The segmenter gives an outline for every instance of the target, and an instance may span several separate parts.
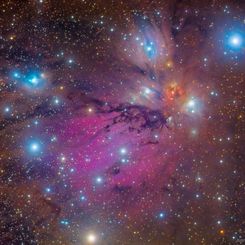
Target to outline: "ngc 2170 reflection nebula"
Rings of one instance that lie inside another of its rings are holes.
[[[244,143],[244,61],[245,50],[244,13],[245,5],[240,1],[151,1],[147,0],[123,1],[54,1],[46,0],[12,1],[1,2],[1,22],[0,119],[1,229],[0,244],[73,244],[77,245],[100,244],[108,245],[219,244],[230,244],[243,243],[245,236],[243,228],[244,212],[243,208],[244,198]]]

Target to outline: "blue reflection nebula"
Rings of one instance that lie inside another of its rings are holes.
[[[156,56],[157,52],[155,43],[152,41],[147,40],[144,45],[144,49],[145,53],[149,59],[152,59]]]
[[[13,80],[18,82],[19,85],[30,89],[40,89],[44,87],[46,81],[45,80],[44,74],[39,71],[31,70],[25,73],[15,69],[16,70],[14,70],[10,72],[10,76]]]
[[[38,72],[31,72],[29,73],[25,76],[23,80],[23,84],[29,88],[42,88],[44,85],[45,81],[43,77],[42,73]]]

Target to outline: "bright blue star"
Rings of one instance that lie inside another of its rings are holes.
[[[81,201],[85,201],[86,199],[86,198],[83,194],[80,198]]]
[[[12,70],[10,73],[10,77],[15,80],[16,80],[20,79],[22,75],[21,75],[20,71],[15,69],[16,70]]]
[[[51,142],[56,142],[57,141],[57,137],[56,136],[52,136],[51,138]]]
[[[8,106],[4,108],[4,112],[6,113],[10,112],[10,106],[9,108]]]
[[[34,155],[38,155],[41,154],[42,148],[41,142],[37,140],[31,140],[27,145],[27,150],[30,154]]]
[[[59,104],[59,100],[56,98],[54,102],[56,103],[54,104]]]
[[[126,161],[126,159],[124,158],[120,160],[122,161],[120,162],[125,163]]]
[[[35,76],[32,77],[28,80],[32,85],[36,86],[38,83],[38,78]]]
[[[232,54],[233,53],[237,54],[239,52],[243,49],[245,45],[244,40],[244,36],[245,34],[239,30],[235,30],[237,31],[231,31],[226,34],[225,41],[225,48],[228,50],[225,50],[224,54],[226,55],[228,53]]]
[[[73,59],[68,59],[68,63],[71,64],[74,62]]]
[[[96,179],[96,183],[99,184],[101,184],[103,181],[102,177],[98,176]]]
[[[147,96],[151,94],[152,92],[152,90],[150,88],[146,87],[143,89],[143,95]]]
[[[38,143],[32,143],[30,146],[31,151],[36,152],[38,151],[40,147]]]
[[[58,97],[54,97],[53,100],[54,105],[59,105],[61,101],[60,100]]]
[[[127,153],[127,149],[125,148],[121,148],[120,150],[120,154],[125,155]]]
[[[241,34],[237,33],[232,35],[229,37],[229,38],[228,42],[230,47],[235,48],[241,48],[243,44],[243,38]]]
[[[164,219],[166,215],[164,212],[160,212],[159,214],[159,218],[162,219]]]
[[[62,220],[59,222],[63,225],[68,226],[69,225],[69,221],[65,219],[63,220]]]
[[[13,78],[20,78],[20,74],[18,72],[14,72],[13,76],[15,77]]]
[[[44,190],[48,193],[52,192],[51,191],[51,188],[49,187],[48,187]]]
[[[38,120],[35,120],[34,123],[36,125],[40,124],[39,123]]]

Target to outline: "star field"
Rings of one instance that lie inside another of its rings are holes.
[[[129,0],[121,1],[108,0],[100,1],[79,0],[61,1],[45,0],[1,0],[0,17],[0,181],[1,185],[0,196],[0,244],[133,245],[241,244],[245,243],[244,220],[244,187],[244,131],[245,3],[241,1],[180,1]]]

